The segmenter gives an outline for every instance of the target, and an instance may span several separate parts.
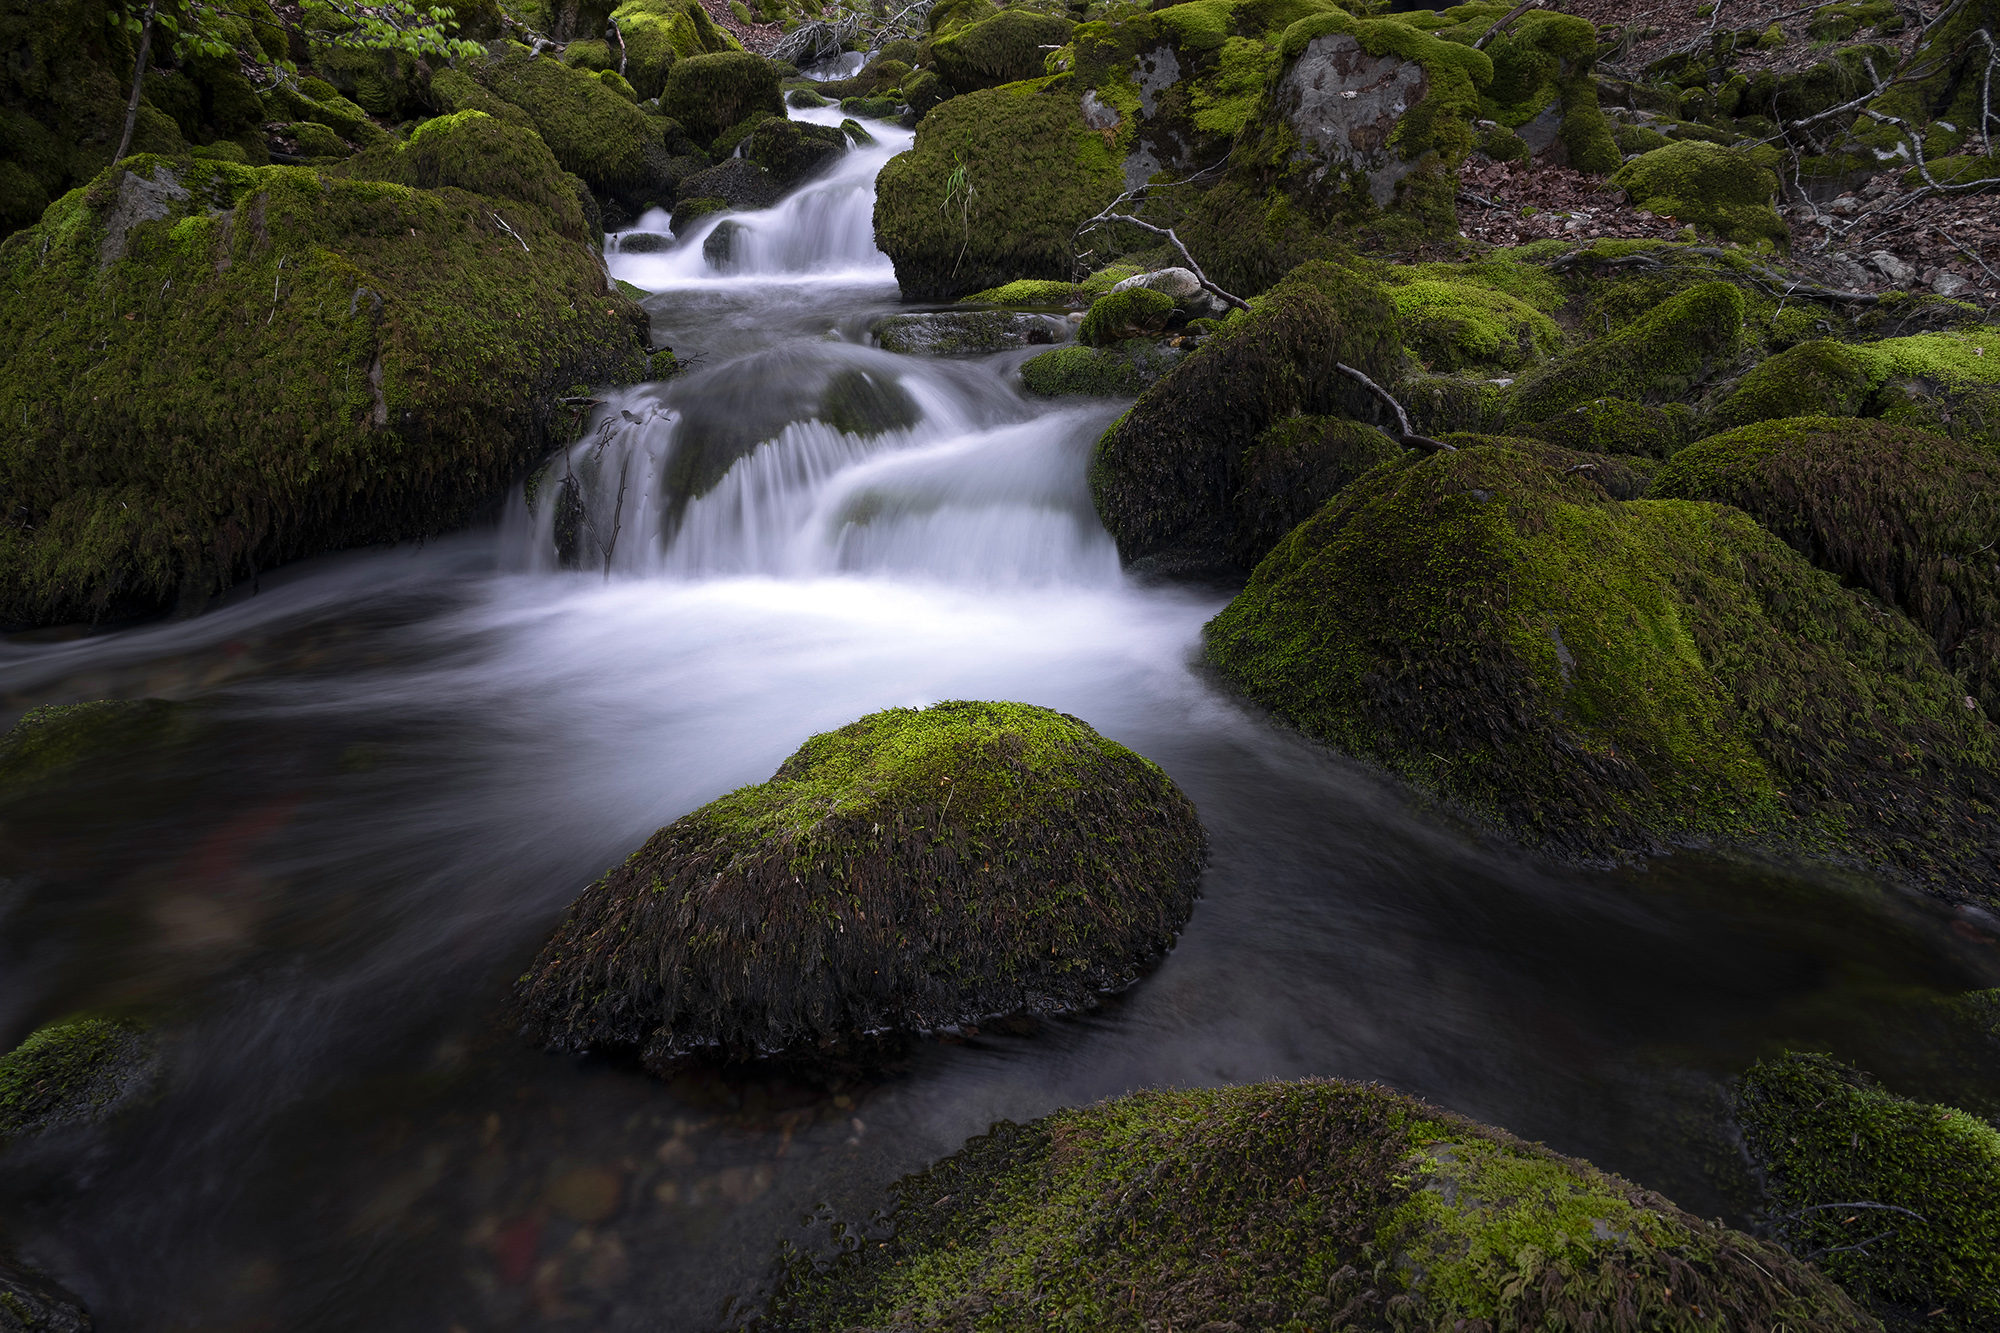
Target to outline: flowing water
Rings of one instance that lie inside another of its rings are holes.
[[[709,224],[668,253],[610,255],[615,274],[648,290],[656,337],[696,364],[676,381],[607,392],[580,439],[482,528],[430,545],[347,553],[286,568],[196,619],[87,636],[27,635],[0,645],[0,722],[39,702],[150,695],[185,702],[184,722],[167,741],[82,766],[0,814],[0,1042],[79,1008],[145,1012],[168,1033],[170,1074],[156,1100],[104,1132],[53,1132],[0,1156],[0,1226],[89,1300],[103,1329],[703,1329],[743,1309],[804,1216],[867,1218],[888,1183],[989,1125],[1138,1088],[1315,1075],[1382,1080],[1630,1175],[1705,1213],[1741,1219],[1752,1202],[1720,1098],[1735,1071],[1787,1045],[1836,1051],[1907,1093],[2000,1105],[2000,1087],[1935,1058],[1938,997],[2000,983],[1995,924],[1849,875],[1684,855],[1625,872],[1552,869],[1493,844],[1265,721],[1199,667],[1199,630],[1230,592],[1128,580],[1088,503],[1086,456],[1122,403],[1032,402],[1017,389],[1018,353],[947,362],[898,357],[869,346],[865,326],[898,298],[868,229],[873,174],[910,136],[884,127],[880,144],[768,212],[740,217],[727,271],[702,258]],[[1162,763],[1198,805],[1213,842],[1203,898],[1176,949],[1143,984],[1092,1014],[927,1042],[897,1075],[827,1089],[765,1071],[691,1073],[665,1085],[618,1061],[547,1056],[520,1041],[506,1015],[509,987],[577,891],[661,825],[736,785],[762,780],[806,736],[879,708],[960,697],[1017,699],[1067,710]],[[887,428],[856,436],[825,423],[841,393],[887,412]]]

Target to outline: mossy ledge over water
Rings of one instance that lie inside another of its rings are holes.
[[[1018,1125],[1005,1123],[897,1187],[891,1239],[866,1242],[823,1268],[795,1261],[759,1332],[1100,1329],[1436,1330],[1643,1329],[1667,1333],[1783,1328],[1798,1333],[1872,1330],[1876,1325],[1826,1279],[1774,1246],[1689,1215],[1664,1198],[1590,1166],[1379,1086],[1314,1080],[1211,1090],[1146,1092]]]
[[[1206,841],[1192,806],[1158,767],[1066,714],[1018,703],[947,702],[924,709],[891,709],[810,739],[766,783],[739,789],[672,823],[584,893],[517,987],[532,1034],[559,1050],[634,1049],[656,1070],[696,1052],[741,1056],[840,1053],[871,1033],[938,1030],[998,1015],[1087,1008],[1100,993],[1129,984],[1171,942],[1193,907]]]

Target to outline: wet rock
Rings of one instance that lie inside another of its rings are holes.
[[[869,370],[852,368],[835,373],[822,393],[818,414],[820,420],[844,432],[865,437],[877,436],[890,430],[907,429],[921,420],[921,410],[906,389],[894,379]]]
[[[619,236],[616,252],[623,254],[640,254],[657,253],[673,249],[676,243],[673,236],[661,233],[631,232]]]
[[[704,240],[702,250],[704,259],[708,266],[719,271],[728,271],[734,264],[738,239],[746,230],[742,224],[729,218],[719,223]]]
[[[1103,991],[1128,985],[1172,939],[1191,909],[1206,843],[1192,807],[1157,767],[1066,715],[1022,704],[956,702],[880,713],[810,740],[764,785],[740,789],[662,829],[638,853],[585,892],[518,987],[535,1035],[557,1049],[636,1048],[648,1066],[664,1072],[690,1053],[817,1056],[867,1050],[867,1034],[932,1031],[1017,1012],[1089,1007]]]
[[[90,1333],[95,1324],[82,1301],[40,1270],[18,1259],[0,1253],[0,1333]]]
[[[129,1021],[95,1017],[79,1017],[44,1026],[0,1059],[0,1143],[65,1126],[97,1123],[144,1099],[158,1079],[159,1059],[155,1039],[143,1028]]]
[[[1214,1333],[1253,1329],[1612,1327],[1635,1311],[1638,1328],[1814,1329],[1820,1333],[1863,1333],[1876,1325],[1812,1267],[1772,1244],[1703,1220],[1633,1183],[1381,1086],[1313,1080],[1209,1090],[1144,1092],[1018,1124],[1003,1121],[944,1160],[899,1182],[885,1240],[854,1249],[849,1260],[799,1273],[764,1316],[773,1333],[918,1327],[910,1312],[949,1311],[953,1326],[972,1327],[982,1314],[1052,1307],[1078,1313],[1084,1327],[1117,1327],[1124,1311],[1172,1308],[1175,1328]]]
[[[763,57],[740,51],[695,56],[676,62],[667,74],[661,96],[662,109],[683,126],[694,141],[705,146],[730,127],[739,125],[757,111],[781,118],[785,115],[778,68]]]
[[[847,138],[838,128],[773,118],[760,122],[749,138],[745,155],[768,172],[781,188],[790,189],[829,170],[848,149]]]
[[[1141,287],[1160,293],[1172,299],[1176,308],[1190,318],[1219,318],[1225,316],[1231,307],[1202,287],[1192,270],[1181,267],[1170,267],[1125,278],[1112,286],[1111,291],[1115,293]]]
[[[897,315],[877,320],[868,329],[886,350],[908,354],[943,356],[977,354],[1067,341],[1068,332],[1066,322],[1041,315],[996,310]]]
[[[747,210],[769,208],[783,196],[784,189],[780,182],[762,167],[745,158],[731,157],[682,181],[677,195],[680,200],[720,199],[729,207]],[[677,206],[675,231],[681,231]]]
[[[1039,397],[1076,396],[1132,397],[1139,394],[1163,377],[1186,357],[1189,349],[1178,348],[1148,337],[1106,347],[1065,346],[1038,355],[1023,363],[1020,372],[1024,388]]]

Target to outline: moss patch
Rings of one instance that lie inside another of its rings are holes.
[[[1378,408],[1365,391],[1332,368],[1337,361],[1358,367],[1381,383],[1394,381],[1403,359],[1392,306],[1384,290],[1355,268],[1318,263],[1303,266],[1265,297],[1255,314],[1231,321],[1147,393],[1100,441],[1091,466],[1092,493],[1100,516],[1126,561],[1149,559],[1172,566],[1228,565],[1261,557],[1234,528],[1235,496],[1243,487],[1244,456],[1268,425],[1294,415],[1341,415],[1370,420]]]
[[[738,40],[714,23],[698,0],[625,0],[611,13],[624,39],[627,54],[626,76],[641,99],[661,96],[671,67],[678,60],[742,49]]]
[[[1858,854],[1954,892],[2000,887],[2000,822],[1994,814],[1996,735],[1914,625],[1820,571],[1736,509],[1684,501],[1615,501],[1556,450],[1504,442],[1478,447],[1460,436],[1461,449],[1367,475],[1279,543],[1208,631],[1208,657],[1248,692],[1320,739],[1367,758],[1500,824],[1531,845],[1570,857],[1632,856],[1684,840],[1716,839]]]
[[[599,194],[615,198],[634,210],[671,202],[671,190],[664,185],[669,157],[660,120],[646,114],[587,70],[570,68],[553,59],[533,57],[522,47],[510,43],[501,57],[472,69],[473,75],[496,97],[523,109],[563,169],[583,178]]]
[[[78,1017],[39,1028],[10,1053],[0,1057],[0,1143],[60,1126],[101,1120],[146,1093],[157,1073],[154,1043],[137,1024],[100,1017]]]
[[[548,446],[552,397],[572,384],[643,376],[644,312],[608,287],[573,198],[559,211],[517,200],[330,176],[308,169],[143,159],[108,174],[0,248],[10,298],[0,309],[0,489],[17,508],[0,531],[0,621],[49,624],[200,602],[255,570],[332,547],[438,532],[456,524]],[[441,171],[494,150],[542,152],[540,170],[507,177],[508,188],[550,198],[562,173],[532,138],[496,143],[497,122],[467,120],[438,133],[474,139],[460,158],[445,138],[405,150]]]
[[[1617,398],[1599,398],[1584,402],[1538,422],[1514,427],[1515,433],[1581,452],[1665,458],[1684,446],[1693,434],[1694,413],[1682,404],[1650,405]]]
[[[1624,189],[1637,206],[1747,245],[1783,250],[1789,246],[1789,232],[1773,206],[1779,183],[1765,156],[1748,149],[1727,148],[1697,141],[1682,141],[1648,152],[1617,170],[1611,180]]]
[[[737,790],[670,825],[581,897],[518,988],[539,1036],[557,1048],[636,1047],[655,1069],[691,1052],[718,1048],[739,1056],[825,1048],[877,1031],[931,1031],[1003,1013],[1085,1007],[1103,990],[1129,984],[1148,960],[1168,945],[1191,909],[1206,842],[1192,807],[1157,767],[1066,715],[1022,704],[958,702],[878,713],[808,741],[764,784]]]
[[[1401,323],[1403,341],[1415,357],[1431,369],[1447,372],[1476,366],[1504,371],[1539,364],[1562,347],[1562,334],[1553,320],[1531,305],[1504,292],[1473,283],[1440,277],[1416,277],[1388,289]]]
[[[1683,290],[1625,328],[1585,344],[1521,384],[1516,391],[1512,417],[1523,422],[1539,421],[1587,400],[1606,396],[1651,403],[1683,396],[1732,361],[1742,346],[1745,300],[1738,288],[1726,282],[1707,282]]]
[[[1073,395],[1115,397],[1137,396],[1181,362],[1185,353],[1152,339],[1136,339],[1110,347],[1067,346],[1037,355],[1022,364],[1020,372],[1024,388],[1042,398]]]
[[[760,1328],[776,1333],[834,1328],[1041,1329],[1249,1328],[1540,1329],[1616,1326],[1705,1333],[1723,1327],[1859,1332],[1871,1325],[1832,1285],[1775,1247],[1690,1216],[1663,1198],[1588,1166],[1378,1086],[1313,1080],[1213,1090],[1147,1092],[1017,1125],[1004,1122],[928,1170],[897,1183],[890,1239],[865,1244],[822,1268],[796,1262]]]
[[[1735,1097],[1736,1117],[1770,1191],[1773,1228],[1793,1252],[1815,1263],[1893,1328],[1922,1327],[1973,1333],[2000,1325],[2000,1130],[1965,1111],[1907,1101],[1885,1093],[1865,1075],[1818,1055],[1790,1054],[1753,1066]],[[1856,1200],[1885,1207],[1853,1207]]]
[[[1135,287],[1102,296],[1092,303],[1077,332],[1078,341],[1086,346],[1100,347],[1160,331],[1174,311],[1175,303],[1172,297],[1144,287]]]
[[[959,28],[933,42],[930,50],[939,76],[957,92],[964,93],[1042,76],[1047,53],[1043,48],[1066,44],[1075,25],[1066,18],[1010,8],[985,19]]]
[[[177,709],[164,700],[145,699],[131,701],[107,700],[65,705],[45,705],[28,711],[0,740],[0,799],[27,793],[48,777],[90,759],[155,743],[173,731]]]
[[[692,57],[676,64],[667,77],[660,104],[667,115],[674,117],[697,143],[707,145],[725,130],[740,124],[757,112],[779,117],[785,116],[777,67],[765,58],[742,51]]]

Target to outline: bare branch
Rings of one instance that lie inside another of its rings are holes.
[[[1542,0],[1522,0],[1524,1],[1497,21],[1479,38],[1473,44],[1473,49],[1482,49],[1514,21],[1529,10],[1540,6]]]
[[[1390,409],[1398,425],[1397,436],[1400,442],[1409,446],[1422,448],[1435,452],[1457,452],[1456,447],[1442,441],[1415,433],[1410,418],[1401,403],[1379,384],[1360,370],[1341,362],[1335,362],[1335,369],[1363,386]]]

